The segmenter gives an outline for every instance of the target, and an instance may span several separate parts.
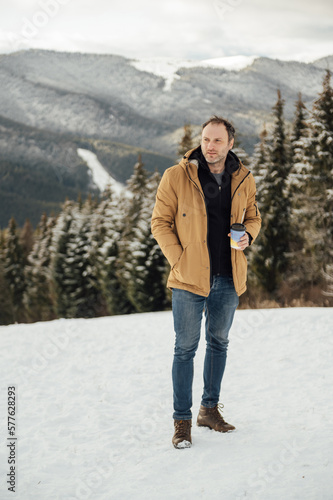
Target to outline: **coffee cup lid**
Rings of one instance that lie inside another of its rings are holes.
[[[234,223],[231,225],[231,229],[235,230],[236,231],[242,231],[246,230],[246,226],[244,224],[238,223]]]

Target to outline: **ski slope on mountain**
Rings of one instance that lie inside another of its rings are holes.
[[[158,76],[162,76],[165,80],[164,91],[170,91],[174,80],[180,79],[180,76],[176,73],[182,68],[222,68],[229,71],[238,71],[251,65],[257,57],[255,56],[240,56],[235,56],[216,58],[199,61],[175,59],[174,58],[160,57],[142,59],[130,61],[131,63],[136,69],[157,75]]]
[[[99,161],[95,153],[91,151],[79,148],[77,150],[78,155],[85,161],[89,169],[90,174],[92,178],[93,182],[99,189],[102,193],[109,185],[112,188],[113,192],[119,194],[123,191],[125,186],[117,181],[110,175]]]
[[[1,428],[0,467],[0,499],[65,500],[83,499],[106,500],[216,499],[233,500],[332,500],[333,478],[333,358],[333,309],[327,308],[237,310],[230,336],[229,354],[221,395],[226,420],[236,426],[236,432],[220,434],[205,428],[192,427],[192,449],[175,450],[170,442],[173,433],[171,371],[174,338],[171,312],[153,313],[92,319],[61,320],[27,325],[19,324],[0,327],[1,377],[0,417]],[[7,491],[6,476],[8,472],[7,423],[7,387],[15,385],[17,395],[17,494]],[[195,361],[193,414],[196,419],[202,389],[202,367],[205,347],[203,334]]]

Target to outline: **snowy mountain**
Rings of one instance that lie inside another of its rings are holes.
[[[170,442],[173,433],[171,371],[174,338],[171,312],[109,317],[87,320],[58,320],[46,323],[20,324],[0,327],[0,373],[1,387],[0,410],[2,429],[0,497],[4,500],[14,497],[6,482],[9,471],[10,437],[7,430],[8,405],[7,400],[8,387],[16,387],[16,498],[23,500],[120,500],[197,500],[330,500],[332,496],[333,399],[331,395],[333,382],[332,349],[333,314],[330,308],[238,310],[231,330],[228,360],[221,395],[226,419],[237,427],[235,432],[220,434],[205,428],[192,427],[193,447],[185,450],[175,450]],[[196,358],[193,388],[195,419],[200,403],[204,349],[204,331]]]
[[[271,108],[275,104],[279,87],[286,103],[285,116],[292,120],[297,92],[302,91],[304,101],[309,104],[316,98],[321,87],[325,69],[333,66],[333,58],[329,57],[310,63],[294,62],[242,56],[201,61],[182,61],[163,59],[136,60],[114,55],[101,55],[34,50],[0,55],[0,179],[6,181],[0,183],[0,226],[6,226],[10,216],[15,215],[20,225],[28,215],[35,225],[43,211],[50,213],[67,197],[75,199],[80,191],[83,196],[90,192],[99,192],[89,173],[89,164],[77,153],[80,148],[94,153],[98,162],[115,181],[124,183],[129,177],[140,152],[147,171],[162,171],[176,161],[178,144],[183,132],[184,122],[190,122],[199,135],[201,122],[214,113],[222,114],[234,122],[242,145],[250,154],[258,138],[259,132],[264,122],[269,126],[271,119]]]
[[[255,139],[262,124],[267,118],[276,100],[276,91],[279,87],[286,102],[286,115],[291,118],[297,93],[301,91],[306,102],[312,101],[320,89],[324,72],[323,64],[331,64],[331,59],[326,57],[325,62],[306,63],[274,60],[267,58],[227,58],[199,62],[160,60],[133,60],[120,56],[64,53],[38,50],[30,50],[0,56],[0,115],[28,126],[85,137],[96,137],[124,143],[168,155],[176,152],[179,136],[185,120],[199,126],[211,113],[221,113],[232,119],[240,133],[250,142]]]
[[[172,86],[175,80],[182,78],[178,73],[182,68],[222,68],[226,70],[232,70],[237,71],[251,65],[257,57],[252,56],[235,56],[199,61],[179,60],[168,58],[150,58],[131,61],[131,63],[136,69],[162,77],[165,81],[163,89],[165,91],[172,91]]]

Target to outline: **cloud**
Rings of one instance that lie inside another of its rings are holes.
[[[331,1],[325,0],[310,1],[306,0],[281,0],[277,3],[270,3],[264,0],[172,0],[159,2],[126,0],[120,2],[112,0],[12,0],[6,7],[0,19],[0,51],[11,51],[15,47],[28,47],[71,51],[113,53],[135,58],[157,56],[198,59],[236,55],[265,55],[271,57],[293,58],[302,54],[309,58],[333,53],[331,38],[332,22],[332,10]]]

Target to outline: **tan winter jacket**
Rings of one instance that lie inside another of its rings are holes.
[[[180,288],[204,296],[208,296],[211,288],[210,279],[210,260],[207,239],[208,221],[204,196],[198,176],[198,166],[194,163],[190,163],[188,159],[194,149],[186,154],[179,164],[169,168],[164,173],[157,192],[155,205],[152,216],[152,233],[172,268],[166,285],[170,288]],[[230,224],[241,221],[244,208],[245,210],[244,223],[247,231],[252,237],[251,245],[259,233],[261,225],[261,218],[256,202],[256,191],[254,178],[248,169],[243,166],[240,161],[239,169],[231,175],[231,217]],[[243,251],[231,249],[231,255],[233,279],[236,292],[239,296],[246,291],[247,261]]]

